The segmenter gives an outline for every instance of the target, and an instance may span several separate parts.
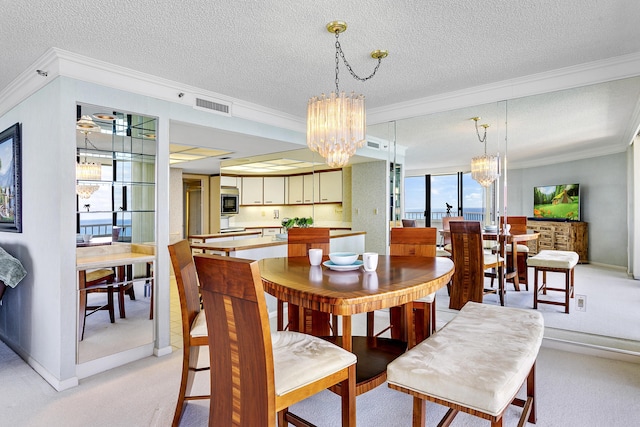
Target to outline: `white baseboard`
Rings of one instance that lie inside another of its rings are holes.
[[[640,364],[640,354],[635,352],[590,344],[567,341],[555,338],[543,338],[542,347],[555,349],[563,351],[593,356],[622,361]]]
[[[133,361],[138,360],[153,355],[154,353],[153,343],[149,343],[149,344],[90,361],[76,365],[76,375],[79,380],[113,368],[124,365]]]

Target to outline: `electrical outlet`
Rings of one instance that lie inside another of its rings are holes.
[[[586,295],[578,295],[576,294],[575,298],[576,306],[576,310],[579,311],[586,311]]]

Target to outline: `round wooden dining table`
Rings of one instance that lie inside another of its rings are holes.
[[[361,394],[386,381],[386,365],[406,351],[407,346],[415,346],[415,338],[412,327],[405,327],[403,333],[405,340],[378,337],[352,336],[352,315],[397,306],[405,306],[403,325],[413,325],[411,302],[436,291],[448,283],[455,269],[450,259],[442,257],[392,256],[380,255],[376,272],[365,272],[361,268],[348,271],[335,271],[323,266],[311,266],[307,257],[266,258],[259,261],[259,265],[264,289],[268,293],[280,300],[306,308],[341,316],[342,336],[330,336],[325,338],[356,354],[358,358],[356,369],[356,394]]]

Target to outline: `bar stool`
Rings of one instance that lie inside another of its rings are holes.
[[[565,313],[569,314],[569,304],[570,298],[574,297],[574,268],[580,258],[577,253],[572,251],[542,250],[537,255],[528,258],[528,267],[534,267],[534,309],[537,309],[538,303],[558,305],[565,307]],[[548,287],[546,283],[546,272],[559,272],[565,274],[565,288],[556,288]],[[566,293],[564,302],[540,299],[539,294],[547,295],[547,289]],[[542,286],[538,287],[538,274],[539,270],[543,273]]]

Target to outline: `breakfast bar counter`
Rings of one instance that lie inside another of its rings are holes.
[[[204,243],[191,243],[191,248],[196,251],[249,259],[258,259],[287,256],[287,240],[270,237],[259,237],[246,239],[220,241]],[[366,232],[362,231],[340,230],[330,230],[330,243],[332,252],[350,251],[358,253],[364,252],[364,240]]]
[[[189,235],[188,238],[190,242],[195,243],[204,243],[221,241],[226,240],[236,240],[254,238],[262,235],[262,230],[247,230],[243,231],[226,232],[207,234]]]

